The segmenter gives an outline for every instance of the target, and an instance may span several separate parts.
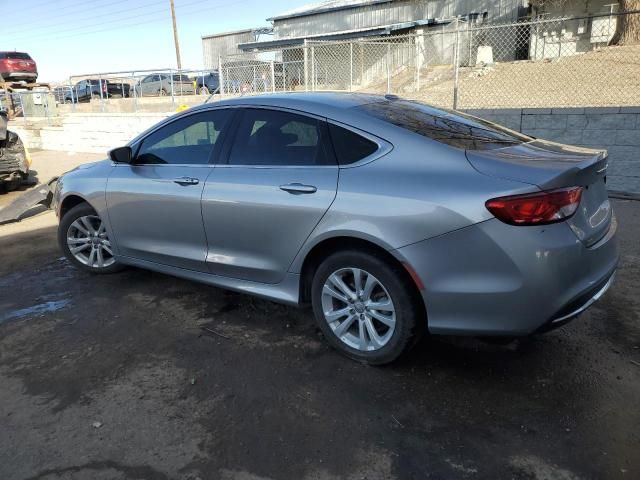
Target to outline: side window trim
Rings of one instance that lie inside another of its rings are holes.
[[[176,122],[192,116],[204,113],[209,113],[219,111],[228,111],[230,118],[226,125],[220,133],[220,139],[215,144],[210,155],[207,163],[199,164],[162,164],[134,163],[129,166],[133,166],[173,167],[178,166],[201,167],[211,167],[220,164],[223,159],[223,148],[229,136],[230,129],[234,124],[238,115],[235,108],[225,107],[220,107],[197,111],[172,119],[166,123],[162,123],[152,130],[148,132],[142,138],[136,139],[131,145],[134,160],[138,155],[145,140],[159,130]],[[213,162],[218,153],[219,162]]]
[[[307,168],[335,168],[339,166],[333,148],[328,130],[327,118],[307,112],[276,106],[254,105],[240,105],[235,107],[236,112],[232,123],[230,123],[229,135],[227,137],[220,155],[220,161],[217,165],[223,167],[232,168],[259,169],[290,168],[294,169]],[[230,164],[231,151],[236,138],[238,134],[238,128],[244,113],[248,110],[256,110],[258,109],[263,110],[284,112],[309,118],[319,121],[322,137],[321,147],[325,150],[326,155],[334,162],[330,165],[238,165]]]
[[[345,165],[339,165],[339,168],[343,169],[350,168],[355,168],[374,161],[390,153],[394,149],[393,144],[381,138],[352,126],[333,119],[327,119],[327,123],[346,129],[378,145],[378,149],[371,154],[355,162]],[[335,147],[332,142],[333,149]]]

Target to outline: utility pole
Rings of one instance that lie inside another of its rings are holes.
[[[170,0],[170,4],[172,19],[174,39],[175,45],[177,64],[178,71],[181,71],[182,68],[181,64],[181,60],[178,35],[176,20],[174,0]]]

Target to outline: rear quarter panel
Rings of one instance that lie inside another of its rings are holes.
[[[371,162],[340,169],[337,197],[331,207],[309,238],[291,267],[292,272],[299,272],[307,253],[316,245],[325,239],[341,236],[354,237],[370,241],[388,250],[392,250],[494,218],[484,206],[486,200],[497,196],[537,191],[536,187],[519,182],[482,176],[467,161],[464,151],[447,146],[395,127],[389,126],[386,132],[375,132],[385,134],[384,139],[393,145],[393,150],[385,156]]]

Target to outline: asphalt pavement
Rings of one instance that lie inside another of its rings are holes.
[[[507,345],[492,345],[476,339],[444,337],[425,340],[403,362],[387,367],[367,367],[342,357],[325,345],[308,309],[301,310],[135,268],[111,276],[92,276],[74,269],[62,256],[55,242],[55,219],[49,214],[0,228],[0,480],[121,479],[315,479],[627,479],[640,477],[640,202],[613,201],[620,223],[621,261],[616,283],[600,302],[564,328]]]

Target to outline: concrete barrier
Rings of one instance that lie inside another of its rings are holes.
[[[65,115],[57,125],[50,125],[33,123],[25,125],[12,124],[11,128],[18,133],[29,148],[73,152],[104,153],[111,149],[125,144],[140,133],[164,119],[173,114],[173,112],[162,113],[106,113],[102,114],[94,113],[78,113]]]
[[[640,193],[640,107],[633,107],[514,109],[500,109],[468,110],[468,113],[487,119],[532,136],[568,144],[596,148],[606,148],[609,152],[610,165],[608,176],[609,189]],[[75,152],[102,153],[124,144],[151,126],[171,115],[173,111],[154,113],[73,113],[56,120],[55,126],[31,121],[21,125],[19,121],[11,124],[10,128],[17,132],[29,148]]]

